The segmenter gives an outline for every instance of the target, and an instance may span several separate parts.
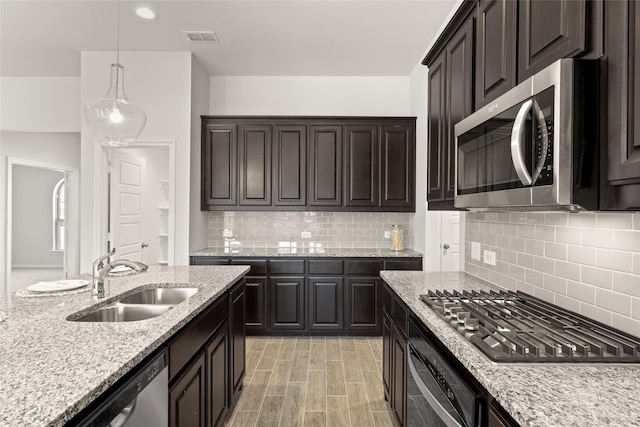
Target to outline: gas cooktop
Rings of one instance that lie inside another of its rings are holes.
[[[432,291],[420,296],[422,300],[461,334],[495,362],[539,362],[640,363],[640,338],[631,335],[521,292],[501,291],[466,291],[462,292]]]

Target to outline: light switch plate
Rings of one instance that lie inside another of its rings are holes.
[[[311,232],[309,231],[302,231],[301,234],[301,238],[302,238],[306,239],[311,238]]]
[[[391,237],[391,232],[389,231],[384,231],[384,238],[386,239],[390,239]]]
[[[481,243],[472,241],[471,244],[471,258],[474,260],[480,261],[481,257]]]
[[[484,263],[487,264],[494,266],[496,265],[496,253],[492,251],[486,250],[484,250]]]
[[[229,229],[224,229],[223,232],[223,237],[226,238],[232,238],[233,236],[233,230]]]

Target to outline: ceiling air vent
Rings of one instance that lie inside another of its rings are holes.
[[[219,43],[219,40],[216,35],[213,31],[183,31],[183,33],[189,42],[200,42],[215,43]]]

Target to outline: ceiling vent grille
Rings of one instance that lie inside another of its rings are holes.
[[[216,34],[212,31],[182,31],[186,38],[189,42],[200,43],[204,42],[209,43],[219,43],[219,40]]]

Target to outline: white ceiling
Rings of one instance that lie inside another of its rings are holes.
[[[120,0],[120,51],[192,51],[210,75],[243,76],[407,76],[420,59],[455,4],[457,0],[436,0],[386,1],[351,0],[228,1],[208,0],[195,1],[177,0],[170,1]],[[117,43],[117,1],[79,0],[64,1],[0,0],[0,76],[78,76],[80,72],[80,51],[115,51]],[[187,42],[182,30],[215,31],[221,44],[196,44]],[[149,5],[159,13],[158,19],[146,22],[134,15],[133,8],[142,4]]]

